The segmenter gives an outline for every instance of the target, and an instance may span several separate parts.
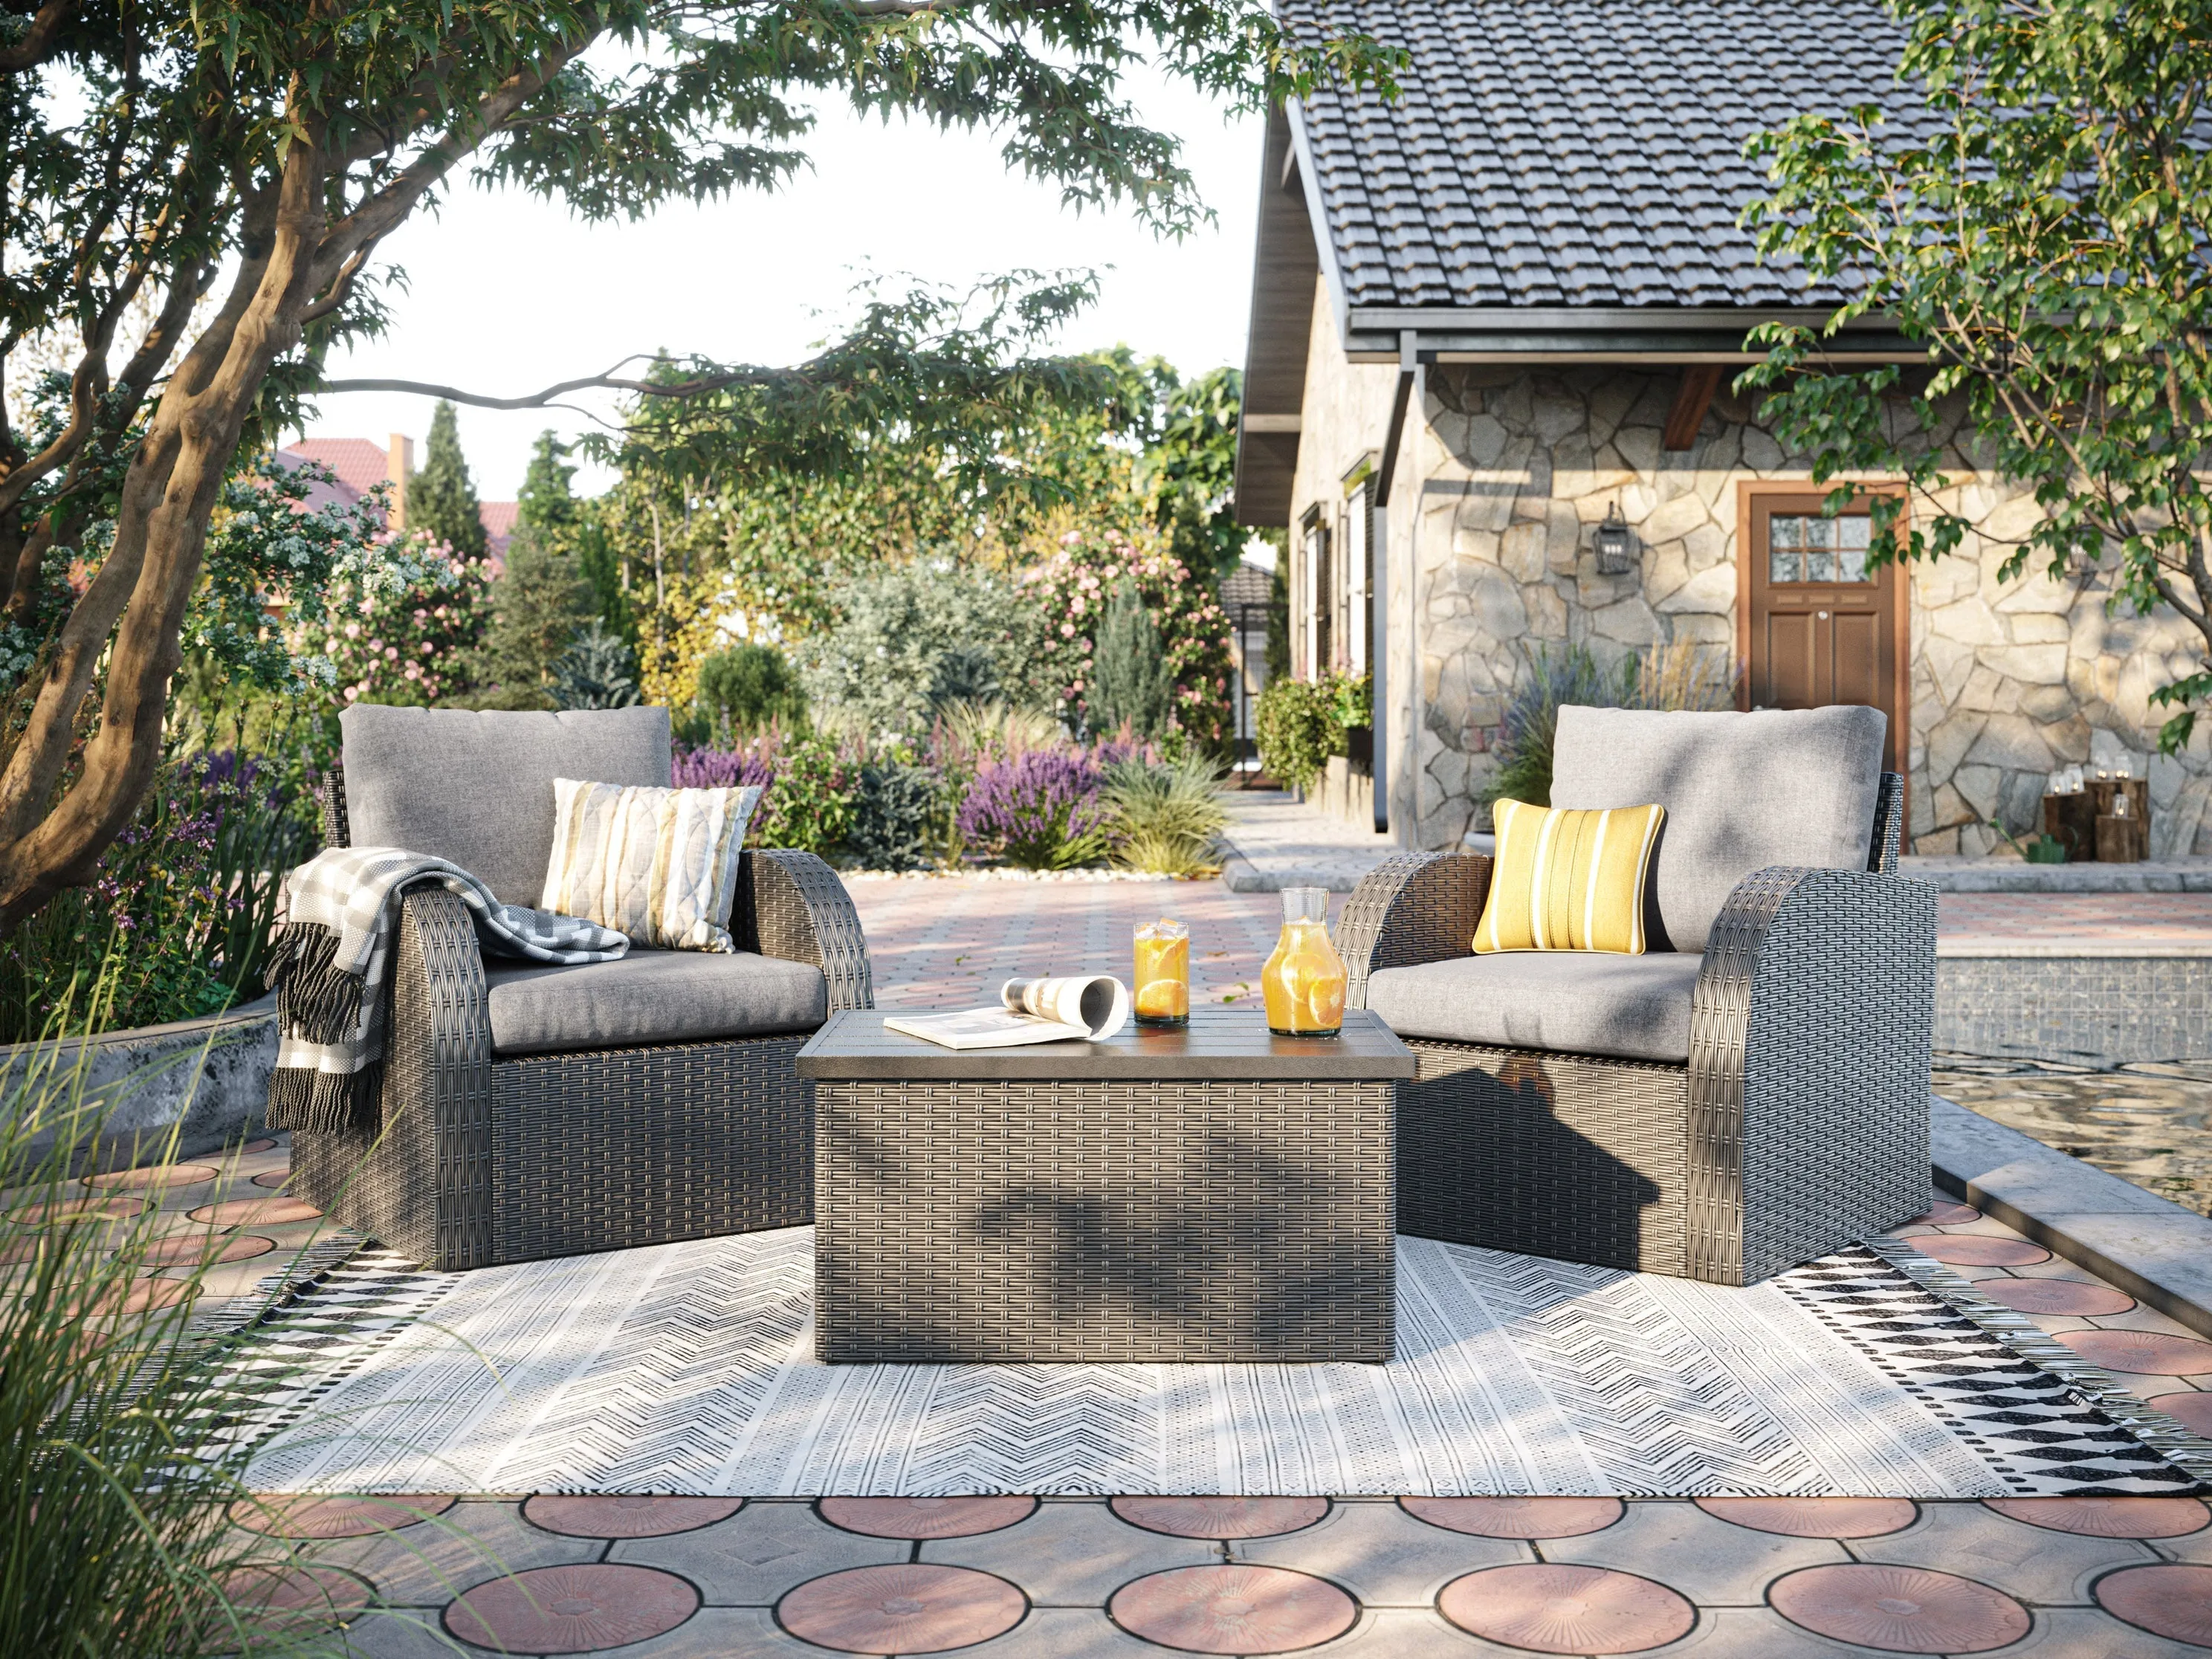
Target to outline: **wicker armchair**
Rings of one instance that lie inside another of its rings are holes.
[[[382,1133],[295,1133],[292,1156],[298,1192],[331,1217],[435,1269],[450,1270],[808,1224],[812,1218],[812,1097],[793,1064],[811,1030],[509,1055],[495,1053],[488,974],[465,905],[441,889],[405,894],[392,973]],[[834,872],[811,854],[768,850],[745,852],[732,931],[740,951],[820,969],[829,1012],[872,1006],[870,966],[857,914]],[[325,837],[332,845],[350,843],[344,779],[338,775],[323,789]]]
[[[1881,774],[1865,868],[1763,867],[1741,874],[1711,921],[1700,959],[1651,964],[1689,989],[1686,1052],[1678,1060],[1568,1052],[1400,1032],[1418,1057],[1416,1080],[1398,1091],[1399,1226],[1406,1234],[1733,1285],[1748,1284],[1889,1227],[1925,1209],[1929,1184],[1928,1101],[1935,971],[1936,890],[1895,874],[1903,807],[1902,781]],[[1487,857],[1424,854],[1396,857],[1370,874],[1345,904],[1335,934],[1349,969],[1348,1004],[1370,1007],[1376,974],[1469,958],[1492,868]],[[1454,987],[1460,994],[1480,975],[1577,966],[1521,957],[1488,957]]]

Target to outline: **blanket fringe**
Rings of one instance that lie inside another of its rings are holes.
[[[326,1044],[343,1042],[360,1024],[362,979],[335,963],[341,939],[337,932],[315,924],[288,922],[271,930],[264,982],[277,994],[281,1029],[310,1042]]]
[[[327,1134],[342,1133],[356,1128],[374,1131],[380,1124],[382,1064],[379,1061],[352,1073],[335,1073],[302,1068],[278,1068],[271,1073],[264,1122],[269,1128]]]

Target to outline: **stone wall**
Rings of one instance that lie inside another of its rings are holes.
[[[1448,847],[1483,820],[1477,799],[1504,704],[1534,645],[1577,642],[1608,663],[1651,645],[1686,638],[1737,655],[1737,481],[1802,482],[1807,475],[1731,393],[1718,396],[1692,450],[1663,452],[1660,435],[1680,375],[1600,365],[1549,370],[1446,365],[1428,369],[1389,514],[1393,817],[1402,841]],[[2172,617],[2106,616],[2108,579],[2054,584],[2038,575],[2001,580],[2005,548],[1972,538],[1960,554],[1912,570],[1911,645],[1911,833],[1920,853],[1985,853],[1996,842],[1985,822],[2030,828],[2048,770],[2066,762],[2111,765],[2124,757],[2152,780],[2154,857],[2212,852],[2212,763],[2203,735],[2177,760],[2153,757],[2162,715],[2148,696],[2194,660],[2193,630]],[[1394,370],[1344,362],[1326,307],[1317,307],[1293,520],[1376,441]],[[1953,449],[1954,501],[1996,536],[2017,534],[2035,511],[2017,492],[1984,483]],[[1642,544],[1638,569],[1618,578],[1595,574],[1589,531],[1616,501]]]

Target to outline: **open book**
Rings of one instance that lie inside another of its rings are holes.
[[[1130,1000],[1127,988],[1115,977],[1012,979],[1002,985],[1000,1007],[946,1013],[885,1018],[884,1028],[957,1049],[997,1048],[1072,1040],[1103,1041],[1118,1033],[1128,1018]]]

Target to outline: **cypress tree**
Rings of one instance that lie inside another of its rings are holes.
[[[405,509],[407,528],[428,532],[434,539],[449,544],[456,555],[466,558],[483,558],[487,544],[481,514],[481,505],[460,448],[455,412],[452,404],[441,399],[435,406],[426,447],[425,465],[409,478]]]
[[[594,614],[590,588],[579,574],[575,556],[560,544],[555,532],[520,525],[507,548],[504,569],[491,587],[493,618],[472,662],[472,678],[479,689],[478,707],[512,708],[548,708],[554,706],[551,692],[556,665]]]
[[[566,532],[574,528],[578,519],[578,504],[570,486],[576,467],[565,463],[570,448],[558,441],[553,430],[546,429],[538,438],[519,495],[518,525],[538,532]]]
[[[1115,591],[1096,638],[1086,712],[1093,737],[1109,737],[1127,725],[1139,738],[1154,738],[1165,734],[1172,711],[1173,681],[1156,622],[1133,584],[1125,580]]]

